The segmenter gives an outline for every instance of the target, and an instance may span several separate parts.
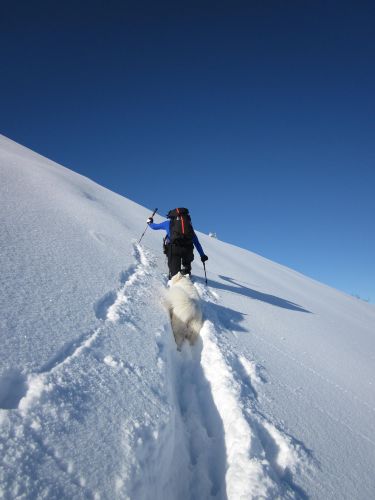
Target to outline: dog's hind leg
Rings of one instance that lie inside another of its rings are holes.
[[[202,318],[200,314],[198,317],[189,322],[188,327],[188,338],[191,345],[194,345],[198,337],[203,324]]]
[[[181,350],[182,345],[185,339],[187,331],[186,330],[186,326],[184,322],[183,322],[176,316],[172,313],[171,318],[171,324],[175,340],[178,350]]]

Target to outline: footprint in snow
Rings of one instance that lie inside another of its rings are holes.
[[[4,372],[0,375],[0,409],[14,409],[18,408],[19,402],[25,395],[27,391],[28,387],[25,375],[20,371],[16,369],[11,369]]]

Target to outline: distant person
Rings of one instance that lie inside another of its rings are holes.
[[[191,275],[191,264],[194,259],[194,245],[197,250],[203,262],[207,261],[208,257],[204,253],[203,249],[194,231],[188,209],[184,208],[177,208],[172,210],[167,213],[168,220],[158,224],[153,222],[153,218],[149,216],[147,223],[151,229],[155,230],[164,229],[167,234],[164,239],[164,252],[167,256],[168,260],[169,274],[169,280],[179,272],[184,275]]]

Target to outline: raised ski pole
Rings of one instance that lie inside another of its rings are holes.
[[[203,262],[204,271],[205,275],[205,281],[206,285],[208,284],[207,279],[206,269],[205,262]]]
[[[138,242],[139,245],[148,227],[148,224],[147,224],[145,229],[143,233]],[[150,217],[150,218],[154,218],[153,217],[157,211],[158,209],[159,208],[155,208],[155,209]]]

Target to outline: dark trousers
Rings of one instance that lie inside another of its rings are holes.
[[[168,244],[166,247],[166,254],[168,258],[169,276],[170,278],[179,272],[182,272],[183,274],[187,274],[191,272],[191,263],[194,259],[193,245],[185,246],[179,246],[172,244]]]

